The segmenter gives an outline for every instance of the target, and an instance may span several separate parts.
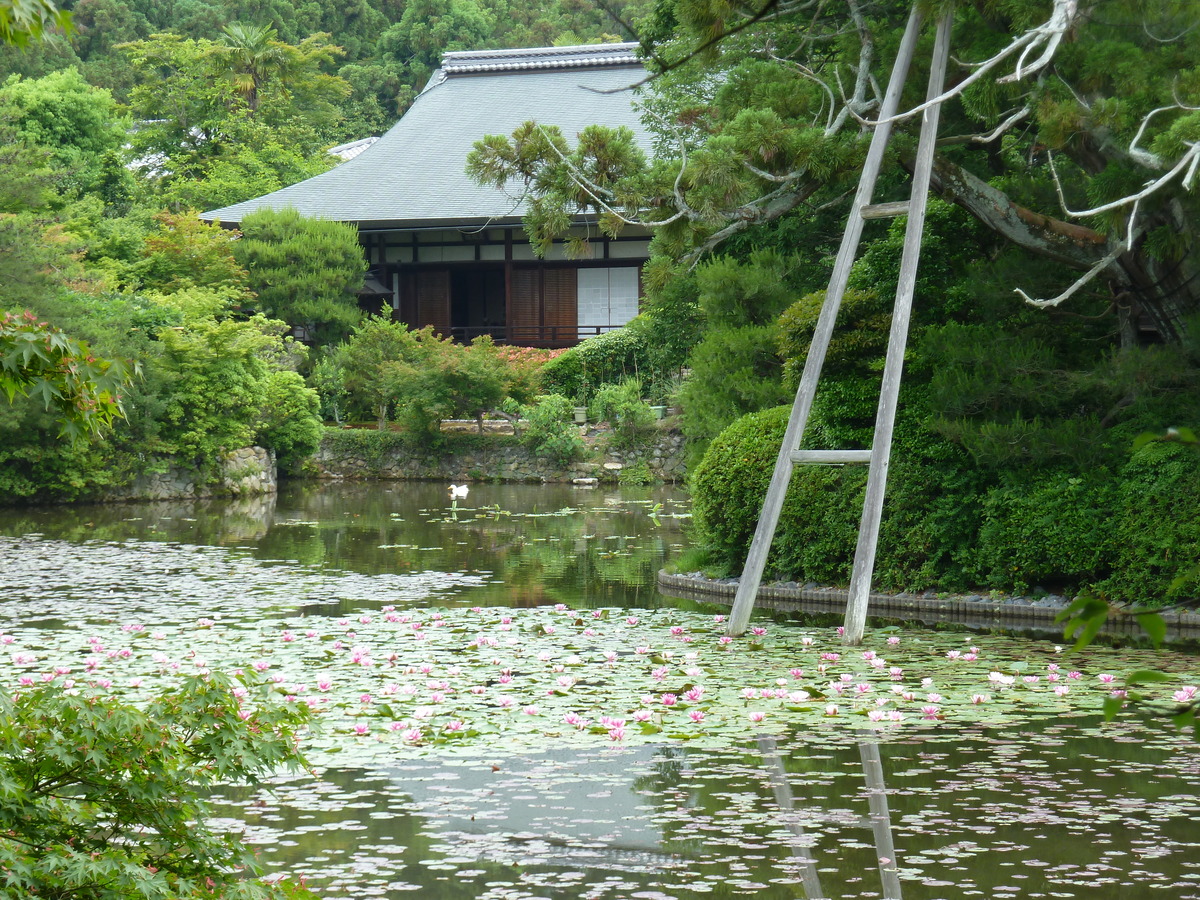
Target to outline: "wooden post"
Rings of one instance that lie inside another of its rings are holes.
[[[513,344],[513,337],[511,313],[512,285],[512,228],[506,228],[505,233],[504,280],[505,327],[506,343]]]
[[[843,638],[848,646],[862,643],[890,458],[891,444],[922,239],[941,103],[925,109],[919,141],[896,297],[890,330],[872,447],[872,455],[849,591]],[[926,99],[931,101],[942,93],[949,50],[952,13],[947,12],[939,22]]]
[[[727,629],[728,635],[737,636],[746,631],[793,470],[791,453],[799,449],[838,312],[857,250],[864,222],[860,210],[869,205],[891,131],[891,119],[897,113],[904,82],[914,54],[922,20],[920,12],[914,7],[901,43],[880,113],[881,123],[873,133],[859,185],[807,357],[779,455],[766,495],[736,594]]]

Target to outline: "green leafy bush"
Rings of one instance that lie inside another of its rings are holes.
[[[1091,583],[1107,575],[1114,560],[1113,526],[1117,492],[1110,474],[1102,470],[1084,478],[1069,471],[1060,470],[1037,474],[1025,473],[992,489],[983,500],[984,516],[977,555],[981,574],[990,586],[1024,593],[1034,586],[1057,590]]]
[[[541,388],[548,393],[563,395],[579,405],[587,405],[600,387],[653,370],[646,338],[640,329],[626,326],[588,339],[546,363],[541,370]]]
[[[694,349],[690,358],[692,372],[680,388],[679,397],[683,409],[681,427],[688,440],[689,466],[697,460],[714,437],[740,416],[785,402],[788,396],[780,380],[780,362],[774,351],[776,330],[774,325],[711,328]]]
[[[822,370],[822,385],[827,375],[862,375],[874,370],[881,371],[881,360],[885,357],[891,318],[891,301],[883,299],[874,291],[846,290],[843,296],[834,333],[827,350]],[[788,307],[779,317],[778,351],[784,362],[784,373],[789,389],[794,391],[798,385],[825,296],[825,291],[808,294]]]
[[[1098,590],[1117,600],[1149,604],[1190,599],[1200,596],[1200,495],[1200,455],[1196,447],[1167,442],[1152,442],[1136,451],[1120,473],[1111,543],[1113,550],[1111,575],[1097,585]]]
[[[971,579],[972,554],[979,529],[978,497],[982,487],[964,452],[920,429],[910,415],[898,424],[876,565],[876,584],[886,588],[966,587]],[[692,477],[693,510],[698,542],[708,550],[711,562],[733,573],[742,569],[791,410],[777,407],[741,418],[715,438]],[[867,474],[866,467],[807,466],[798,468],[793,476],[773,542],[767,570],[770,577],[835,584],[847,583],[854,555]]]
[[[545,457],[564,467],[584,455],[585,447],[578,428],[573,422],[574,403],[563,395],[547,395],[538,399],[536,403],[524,409],[524,417],[527,423],[521,435],[522,443],[538,455]]]
[[[637,379],[624,379],[620,383],[605,385],[596,392],[590,407],[590,415],[597,420],[608,422],[613,427],[612,444],[618,448],[628,448],[636,446],[645,441],[654,425],[655,417],[650,407],[642,398],[642,383]]]
[[[87,898],[93,900],[183,900],[220,897],[229,900],[261,900],[296,893],[247,878],[259,872],[253,855],[238,837],[210,825],[204,795],[215,783],[254,782],[280,768],[304,764],[294,747],[296,735],[308,718],[304,705],[278,703],[269,686],[243,676],[233,679],[215,674],[191,677],[142,708],[117,700],[90,686],[68,691],[57,683],[22,689],[16,696],[0,692],[0,869],[4,874],[4,896]]]
[[[289,471],[306,458],[315,453],[320,443],[323,429],[319,416],[320,401],[316,392],[305,386],[303,379],[294,371],[274,371],[267,378],[264,404],[259,421],[256,443],[275,451],[277,464],[281,471]]]

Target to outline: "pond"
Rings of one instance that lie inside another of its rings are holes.
[[[583,490],[569,487],[479,485],[453,503],[443,484],[288,485],[277,499],[0,511],[0,682],[10,688],[51,670],[136,700],[185,672],[240,667],[274,683],[282,702],[308,703],[317,712],[305,748],[317,774],[282,775],[264,790],[230,787],[214,798],[214,812],[256,844],[271,871],[305,875],[325,898],[403,897],[424,889],[441,898],[676,898],[751,894],[767,898],[1200,898],[1200,748],[1172,729],[1166,715],[1200,680],[1195,657],[1096,647],[1074,655],[1050,642],[894,628],[872,630],[862,649],[843,648],[833,628],[761,618],[744,639],[724,638],[720,612],[662,599],[653,574],[685,545],[686,498],[674,489]],[[1150,666],[1172,674],[1134,709],[1105,724],[1100,708],[1129,672]]]

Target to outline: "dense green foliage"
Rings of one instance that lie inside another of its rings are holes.
[[[130,67],[127,44],[161,47],[170,40],[185,46],[212,82],[205,87],[198,76],[185,76],[197,93],[242,99],[245,110],[292,109],[291,103],[302,104],[302,114],[327,145],[382,132],[409,106],[446,50],[560,45],[629,38],[629,32],[600,7],[561,0],[543,4],[513,4],[506,0],[423,0],[400,5],[389,0],[354,0],[345,4],[319,0],[299,6],[277,2],[251,4],[236,0],[196,0],[183,6],[135,0],[82,0],[71,5],[73,29],[65,36],[33,43],[22,53],[0,49],[0,72],[39,76],[65,67],[77,69],[92,83],[111,89],[122,102],[141,102],[136,93],[143,76],[137,51]],[[7,38],[13,25],[54,25],[61,15],[53,4],[26,2],[4,7],[9,13],[0,16],[0,40]],[[163,96],[176,97],[179,55],[169,49]],[[627,21],[632,21],[649,3],[617,2],[610,8]],[[306,75],[297,91],[287,81],[312,60],[309,72],[337,82],[318,82]],[[319,93],[332,85],[335,89],[331,105]],[[12,35],[25,37],[33,28],[13,30]]]
[[[37,397],[47,409],[55,408],[62,417],[64,435],[79,439],[86,433],[99,434],[123,414],[120,392],[132,376],[121,363],[94,357],[85,341],[75,341],[27,311],[24,315],[0,314],[0,389],[11,403],[17,395]]]
[[[778,329],[776,319],[794,297],[789,287],[786,260],[770,250],[754,250],[746,261],[718,256],[696,269],[696,302],[705,330],[688,357],[691,375],[679,391],[683,412],[682,428],[689,441],[689,455],[696,462],[710,440],[739,416],[783,402],[787,398],[780,383],[780,362],[776,352]]]
[[[580,458],[586,449],[573,418],[574,404],[569,398],[555,393],[537,398],[536,402],[521,409],[526,423],[520,434],[522,442],[536,454],[564,466]]]
[[[643,443],[648,436],[655,420],[652,410],[643,398],[643,386],[639,379],[627,378],[618,383],[605,385],[596,393],[589,408],[592,418],[609,424],[612,428],[611,443],[618,448],[630,448]]]
[[[281,768],[303,764],[295,748],[296,735],[308,717],[304,705],[279,703],[267,685],[242,676],[232,680],[215,674],[193,677],[141,707],[115,699],[97,686],[70,687],[59,682],[21,689],[17,695],[0,694],[0,871],[4,872],[4,895],[36,898],[75,897],[96,900],[178,900],[219,897],[244,900],[300,895],[295,891],[247,878],[260,871],[249,848],[237,837],[210,824],[203,792],[218,783],[254,781]]]
[[[442,443],[441,420],[467,417],[477,419],[481,433],[484,414],[498,410],[506,400],[519,404],[527,400],[532,392],[531,372],[527,366],[516,365],[486,336],[478,338],[469,346],[459,345],[436,334],[430,326],[416,331],[383,315],[366,318],[343,343],[331,349],[313,373],[325,407],[355,419],[374,418],[380,432],[388,428],[390,420],[398,423],[410,440],[429,447]]]
[[[642,327],[636,323],[624,328],[604,333],[588,339],[547,362],[541,369],[541,384],[544,390],[562,395],[581,405],[588,405],[601,385],[617,383],[625,378],[647,377],[655,372],[651,359],[651,350]]]
[[[240,225],[241,239],[233,244],[234,257],[249,273],[249,287],[256,295],[253,305],[256,310],[301,329],[314,343],[325,344],[345,336],[361,317],[357,299],[367,267],[354,227],[342,223],[306,218],[291,208],[279,211],[261,210],[246,216]]]
[[[1080,412],[1080,394],[1066,390],[1036,394],[1043,418],[1025,420],[1019,433],[1011,427],[1012,403],[977,407],[962,403],[958,429],[948,429],[946,372],[955,372],[954,356],[915,359],[897,422],[874,583],[889,589],[976,589],[1072,591],[1088,588],[1112,600],[1153,604],[1194,596],[1200,555],[1200,516],[1191,500],[1200,484],[1200,467],[1191,448],[1154,442],[1133,452],[1133,434],[1146,420],[1168,412],[1194,420],[1200,413],[1194,395],[1172,406],[1161,399],[1180,372],[1168,367],[1155,387],[1143,382],[1144,395],[1127,396],[1114,422],[1104,427]],[[787,419],[788,408],[781,407],[740,419],[714,440],[692,480],[698,534],[714,566],[731,572],[741,568]],[[774,577],[843,584],[849,579],[866,470],[853,467],[801,467],[796,471],[772,549],[769,570]],[[869,439],[874,394],[845,394],[856,382],[834,375],[819,393],[806,446],[863,447]],[[1128,350],[1129,364],[1145,372],[1161,349]],[[1052,370],[1045,359],[1020,371]],[[943,345],[934,341],[921,344],[927,353]],[[1020,344],[1019,331],[1006,337]],[[1079,377],[1097,381],[1093,372]]]

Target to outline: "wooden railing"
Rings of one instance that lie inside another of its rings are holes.
[[[460,343],[469,343],[477,337],[489,334],[497,344],[509,344],[521,346],[548,347],[561,347],[572,346],[587,338],[618,329],[622,326],[608,325],[574,325],[570,326],[480,326],[454,327],[449,330],[449,336]]]

